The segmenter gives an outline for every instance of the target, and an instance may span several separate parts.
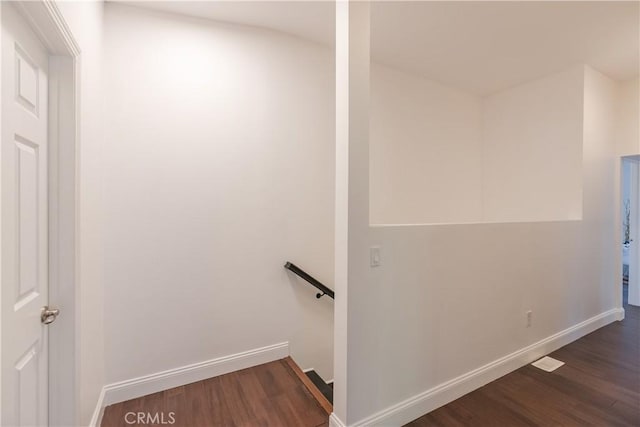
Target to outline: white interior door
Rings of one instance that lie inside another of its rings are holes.
[[[2,370],[1,374],[2,426],[43,426],[48,424],[48,356],[47,327],[41,323],[41,309],[48,304],[48,179],[47,174],[48,152],[47,136],[48,86],[48,53],[27,23],[11,4],[2,1],[2,87],[1,160],[1,256]]]

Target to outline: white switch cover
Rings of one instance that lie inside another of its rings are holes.
[[[381,265],[381,262],[380,247],[376,246],[370,248],[370,266],[372,267],[376,267]]]

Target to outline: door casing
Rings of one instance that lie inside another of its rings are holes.
[[[16,9],[22,14],[49,52],[49,177],[49,303],[62,309],[62,313],[49,330],[49,424],[53,426],[77,425],[79,396],[77,367],[78,353],[78,294],[77,290],[79,229],[77,220],[78,216],[79,160],[79,104],[80,86],[79,82],[80,50],[54,0],[41,0],[34,2],[13,2]],[[2,11],[0,6],[0,21]],[[0,84],[0,94],[3,89]]]
[[[636,156],[631,156],[623,157],[623,163],[627,163],[631,168],[631,173],[630,182],[623,182],[621,186],[621,192],[624,185],[630,185],[631,219],[630,217],[632,245],[631,245],[629,271],[629,304],[636,305],[640,305],[640,155]],[[621,206],[621,218],[624,211]]]

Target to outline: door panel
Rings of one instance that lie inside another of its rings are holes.
[[[48,209],[47,191],[48,133],[47,114],[48,53],[22,17],[10,3],[2,2],[2,96],[1,173],[1,225],[2,247],[1,257],[2,351],[2,414],[1,425],[21,426],[48,425],[48,362],[47,329],[40,321],[41,308],[48,303]]]
[[[28,425],[35,426],[43,425],[38,418],[38,411],[33,409],[38,407],[38,401],[40,397],[41,382],[39,368],[40,370],[39,356],[40,352],[37,348],[37,342],[21,357],[15,365],[15,376],[14,380],[17,385],[17,395],[18,401],[16,406],[18,409],[18,418],[21,425],[26,426]]]
[[[37,251],[38,243],[38,224],[37,220],[38,214],[38,175],[39,163],[38,154],[39,146],[35,143],[22,138],[15,134],[15,141],[16,149],[15,153],[17,186],[16,184],[18,213],[17,217],[18,225],[18,262],[19,268],[17,280],[19,292],[17,296],[16,308],[21,307],[40,293],[38,275],[38,255]]]

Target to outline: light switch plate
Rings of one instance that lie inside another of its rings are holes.
[[[370,266],[372,267],[376,267],[381,265],[381,259],[380,248],[379,246],[375,246],[370,248]]]

